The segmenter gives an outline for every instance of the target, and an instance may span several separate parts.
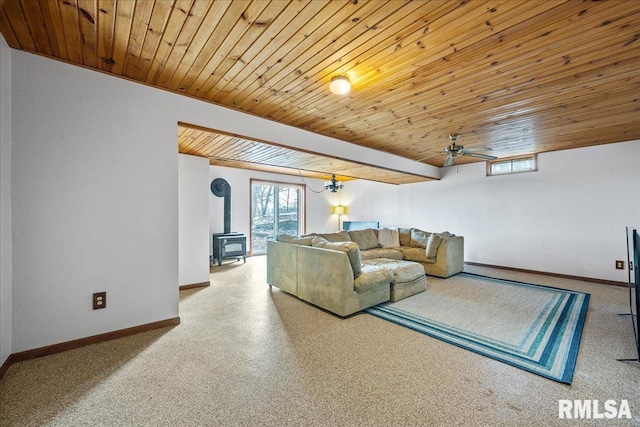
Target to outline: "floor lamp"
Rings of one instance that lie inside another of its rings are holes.
[[[332,206],[332,213],[338,215],[338,231],[340,231],[341,227],[341,216],[347,213],[347,207],[342,205],[338,205],[336,206]]]

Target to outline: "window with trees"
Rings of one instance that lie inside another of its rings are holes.
[[[279,234],[289,234],[298,235],[304,233],[304,186],[301,185],[251,180],[251,246],[252,254],[266,254],[266,241],[273,239]]]

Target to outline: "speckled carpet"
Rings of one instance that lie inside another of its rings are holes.
[[[619,362],[615,359],[635,355],[635,345],[629,319],[617,313],[628,312],[628,289],[623,287],[467,265],[467,270],[491,276],[589,293],[591,297],[572,385],[550,380],[364,313],[343,319],[266,284],[266,257],[249,257],[246,264],[228,261],[211,269],[211,286],[180,291],[180,324],[14,364],[0,381],[0,427],[204,427],[208,426],[321,427],[330,426],[413,427],[436,426],[495,427],[640,426],[640,403],[638,391],[640,364]],[[628,400],[632,419],[558,419],[560,400]],[[428,278],[428,287],[452,284],[452,279]]]
[[[427,286],[426,291],[394,303],[386,303],[367,309],[367,313],[474,352],[563,383],[571,384],[589,301],[590,294],[470,274],[462,273],[436,285]]]

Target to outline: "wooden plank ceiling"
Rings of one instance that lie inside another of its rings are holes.
[[[640,139],[639,109],[640,79],[640,1],[525,0],[418,1],[348,0],[250,0],[229,1],[161,0],[2,0],[0,4],[0,30],[9,46],[119,76],[314,132],[442,167],[449,133],[461,133],[458,143],[468,148],[488,147],[497,158]],[[379,171],[364,171],[361,164],[337,164],[338,158],[314,164],[312,157],[303,159],[319,169],[312,172],[358,177]],[[213,163],[238,142],[223,134],[209,138],[225,140],[217,152],[213,145],[190,143],[185,152],[209,157]],[[328,82],[336,75],[348,76],[354,88],[344,97],[328,92]],[[264,150],[263,167],[292,167],[276,151]],[[250,156],[236,147],[234,156],[225,162],[251,168]],[[458,156],[458,163],[479,160]],[[180,134],[198,131],[187,127]]]

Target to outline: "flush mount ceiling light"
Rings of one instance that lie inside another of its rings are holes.
[[[345,76],[334,76],[331,80],[329,87],[331,92],[337,95],[343,95],[349,92],[351,88],[350,80]]]

